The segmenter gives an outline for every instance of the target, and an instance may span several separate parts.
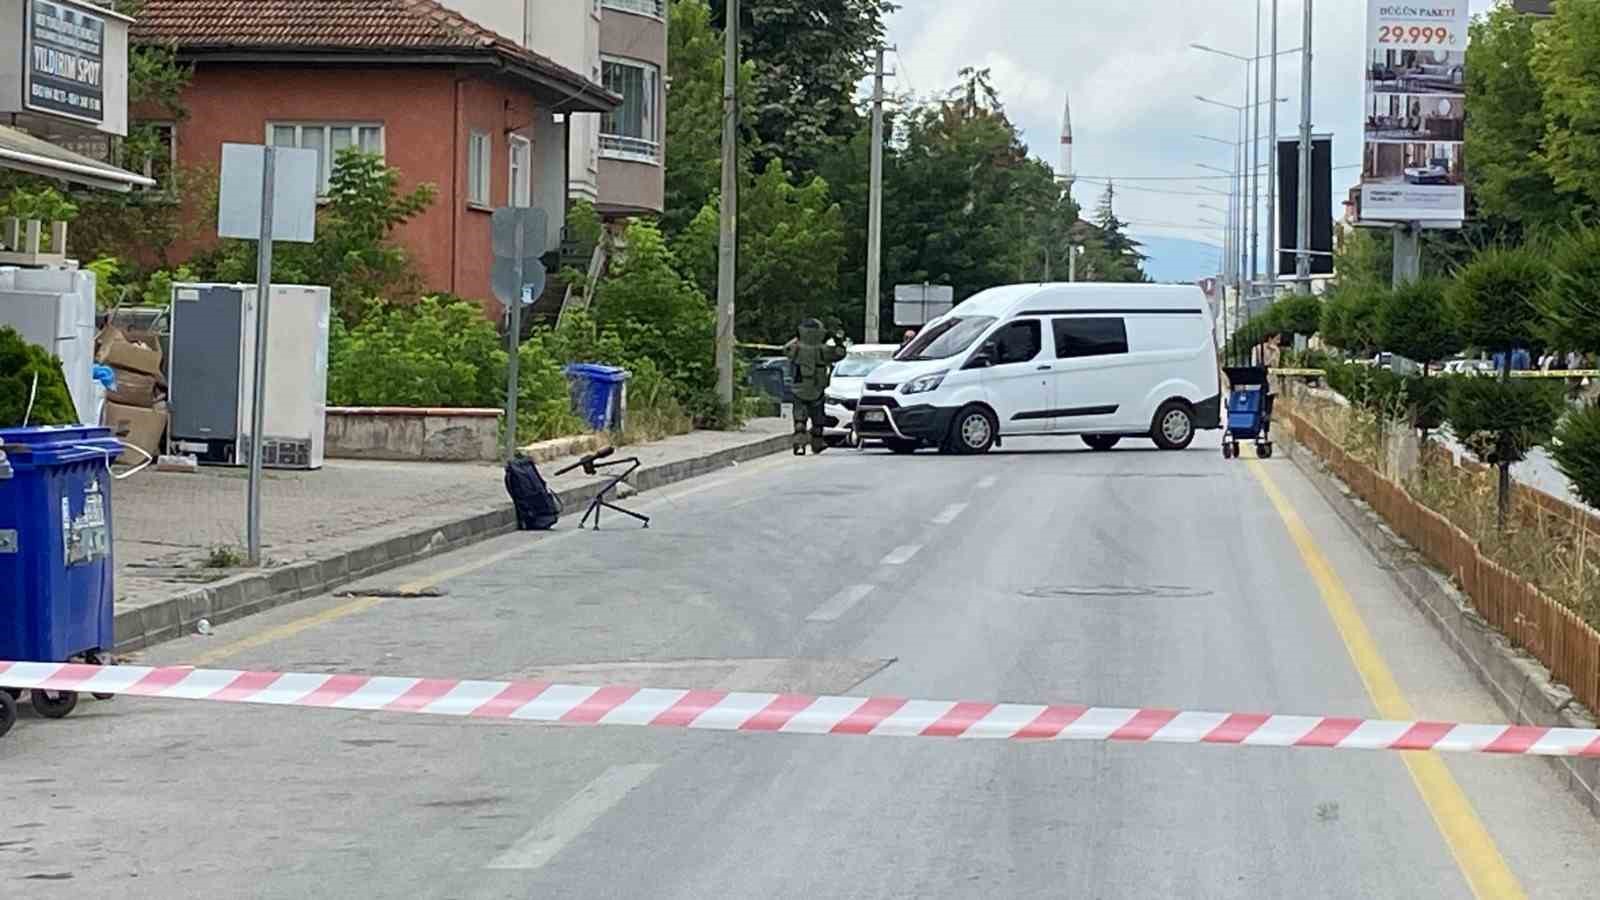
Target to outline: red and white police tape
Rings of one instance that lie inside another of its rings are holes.
[[[692,690],[375,676],[279,673],[180,667],[101,666],[0,661],[0,687],[369,711],[445,715],[585,725],[627,725],[796,734],[835,734],[979,739],[1149,742],[1600,757],[1600,729],[1587,729],[1145,709]]]

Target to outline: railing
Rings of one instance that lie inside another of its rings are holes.
[[[602,157],[657,164],[661,162],[661,148],[658,142],[645,139],[619,135],[601,134],[599,148]]]
[[[602,5],[607,8],[630,13],[654,17],[659,19],[663,18],[664,6],[664,0],[602,0]]]
[[[1402,487],[1345,451],[1304,418],[1292,411],[1286,414],[1296,441],[1325,462],[1330,470],[1373,508],[1396,533],[1456,580],[1478,613],[1495,629],[1547,666],[1556,681],[1566,684],[1577,699],[1592,710],[1600,708],[1600,633],[1571,611],[1515,573],[1485,555],[1478,543],[1444,516],[1418,502]],[[1547,510],[1587,521],[1593,515],[1535,491],[1536,502]]]

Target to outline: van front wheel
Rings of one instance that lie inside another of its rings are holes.
[[[1167,450],[1184,450],[1191,444],[1195,435],[1195,419],[1193,410],[1188,404],[1178,400],[1173,400],[1165,403],[1158,409],[1153,420],[1151,437],[1160,449]]]
[[[992,413],[980,406],[968,406],[959,411],[952,422],[948,446],[957,453],[973,455],[988,452],[996,442],[998,434],[998,425]]]

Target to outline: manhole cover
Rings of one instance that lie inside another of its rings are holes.
[[[1082,597],[1185,599],[1209,596],[1212,591],[1176,585],[1068,585],[1064,586],[1046,586],[1028,589],[1021,592],[1022,596],[1039,599],[1077,598]]]

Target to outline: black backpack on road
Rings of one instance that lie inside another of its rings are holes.
[[[518,531],[549,530],[555,526],[562,511],[562,505],[559,496],[551,490],[531,459],[519,456],[505,466],[505,487],[515,506]]]

